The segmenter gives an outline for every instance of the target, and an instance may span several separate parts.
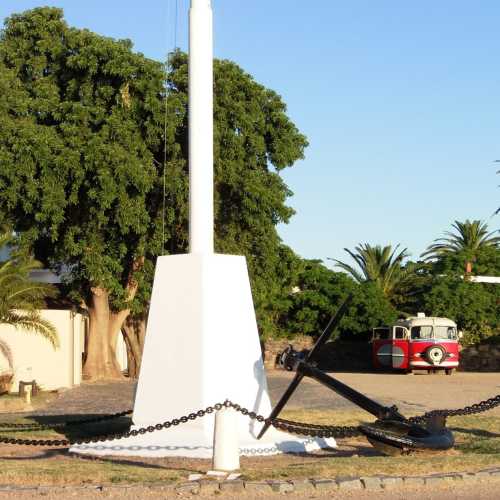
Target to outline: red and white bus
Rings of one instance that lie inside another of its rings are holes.
[[[376,368],[401,370],[410,373],[416,370],[426,370],[430,373],[439,370],[445,370],[446,375],[451,375],[459,364],[459,338],[462,334],[458,332],[456,323],[450,319],[437,317],[427,317],[422,313],[418,313],[417,317],[411,317],[396,321],[393,325],[373,329],[372,350],[373,363]]]

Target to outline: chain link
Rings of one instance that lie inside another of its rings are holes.
[[[218,403],[169,421],[127,431],[83,439],[19,439],[0,435],[0,443],[34,446],[61,446],[80,445],[110,441],[116,439],[121,439],[158,431],[180,425],[220,410],[229,407],[253,420],[263,423],[269,423],[276,428],[290,433],[312,437],[327,438],[344,438],[362,435],[358,426],[331,426],[293,421],[277,418],[271,421],[263,416],[258,414],[226,399],[225,403]],[[490,410],[500,405],[500,394],[487,400],[459,409],[433,410],[422,415],[407,419],[409,423],[419,424],[436,415],[445,417],[475,414]],[[26,424],[10,424],[6,422],[0,422],[0,427],[7,428],[14,430],[19,429],[36,428],[36,430],[53,429],[69,426],[100,422],[128,415],[133,411],[128,410],[123,412],[86,419],[63,422],[50,425]]]

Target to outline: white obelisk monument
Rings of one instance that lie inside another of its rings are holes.
[[[133,422],[137,429],[180,417],[228,399],[266,417],[271,410],[246,263],[244,256],[214,255],[213,234],[213,95],[212,12],[210,0],[191,0],[189,50],[189,84],[190,254],[159,257],[157,261],[142,363],[134,405]],[[114,441],[73,447],[75,452],[108,455],[212,457],[214,429],[214,414],[172,428]],[[255,439],[262,425],[237,413],[238,440],[241,454],[272,454],[289,451],[298,452],[336,445],[333,439],[301,439],[270,428],[262,440]]]

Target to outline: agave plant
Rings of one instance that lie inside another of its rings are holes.
[[[40,263],[31,258],[19,257],[14,257],[0,263],[0,323],[12,325],[17,329],[21,329],[41,335],[49,341],[55,349],[59,346],[58,336],[54,326],[40,316],[39,309],[44,305],[44,299],[55,295],[55,290],[53,286],[43,283],[35,282],[30,279],[30,272],[41,267]],[[12,237],[7,233],[0,235],[0,250],[12,241]]]
[[[448,255],[457,254],[463,254],[467,260],[466,269],[470,273],[472,263],[476,260],[480,251],[485,248],[489,247],[500,248],[500,231],[497,230],[489,232],[487,224],[478,220],[471,221],[467,220],[465,222],[455,221],[453,225],[454,232],[448,231],[444,234],[447,236],[435,240],[421,256],[427,260],[437,260]]]
[[[378,286],[385,296],[391,299],[409,285],[414,276],[418,266],[412,263],[403,266],[403,260],[409,256],[406,248],[400,251],[398,244],[393,250],[391,245],[384,246],[378,245],[372,246],[366,243],[356,247],[354,252],[344,247],[344,249],[353,259],[356,263],[359,270],[348,264],[336,259],[329,259],[336,262],[336,266],[346,271],[358,282],[373,282]]]

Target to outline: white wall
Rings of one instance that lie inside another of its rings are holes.
[[[470,276],[470,281],[476,282],[500,284],[500,277],[488,276]]]
[[[116,350],[116,355],[118,363],[122,371],[125,371],[128,367],[128,363],[126,345],[123,339],[123,334],[119,333],[117,341]]]
[[[40,335],[27,332],[9,325],[0,325],[0,373],[10,371],[14,373],[14,379],[12,387],[13,392],[18,391],[19,381],[30,381],[35,379],[42,389],[47,390],[62,388],[69,388],[80,384],[82,369],[82,355],[84,343],[85,323],[85,317],[67,310],[42,310],[41,315],[55,326],[59,336],[60,347],[55,351],[50,343]]]

